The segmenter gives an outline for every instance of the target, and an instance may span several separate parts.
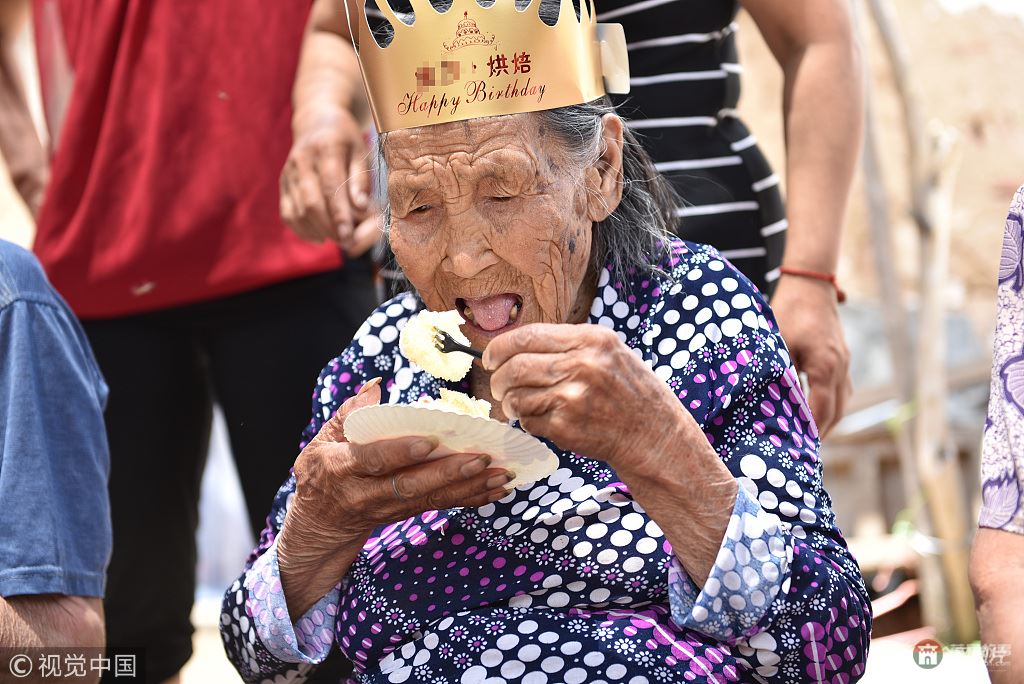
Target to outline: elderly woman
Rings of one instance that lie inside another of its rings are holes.
[[[754,287],[711,248],[669,239],[673,197],[605,97],[558,108],[393,130],[383,136],[391,245],[416,293],[398,297],[373,312],[346,350],[324,369],[314,393],[312,417],[291,477],[279,491],[257,549],[225,597],[222,632],[230,658],[246,681],[290,681],[320,664],[336,644],[355,664],[358,682],[852,682],[864,672],[871,620],[866,588],[834,520],[822,483],[816,428],[768,306]],[[344,441],[345,417],[361,406],[436,397],[443,386],[490,400],[493,415],[543,439],[559,458],[559,470],[539,481],[508,490],[513,473],[492,466],[489,454],[431,455],[437,444],[416,437],[358,445]],[[399,351],[398,332],[422,308],[461,311],[467,338],[486,353],[463,382],[441,382],[410,363]]]

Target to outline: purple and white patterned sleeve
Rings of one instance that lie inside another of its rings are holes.
[[[789,577],[789,564],[792,560],[792,551],[778,518],[765,512],[745,489],[741,487],[716,561],[702,591],[698,591],[676,558],[669,570],[670,605],[673,621],[680,626],[706,634],[719,640],[729,642],[746,635],[750,627],[760,622],[782,589],[784,581]]]
[[[290,655],[288,644],[279,642],[283,622],[291,627],[287,614],[277,617],[272,628],[268,619],[275,614],[274,608],[254,600],[250,593],[255,590],[264,594],[264,600],[271,591],[264,583],[273,583],[272,573],[267,574],[268,552],[276,548],[275,539],[281,528],[291,496],[295,489],[295,477],[290,477],[277,493],[265,528],[240,577],[228,589],[223,599],[220,631],[227,655],[244,682],[257,682],[282,676],[284,681],[299,681],[315,667],[314,663],[297,655]],[[276,567],[276,553],[272,567]]]
[[[250,616],[260,640],[270,653],[284,662],[319,664],[329,655],[333,642],[334,625],[342,586],[340,582],[302,616],[293,622],[289,613],[280,577],[276,540],[271,547],[255,561],[242,582],[248,593],[246,601],[246,614]]]
[[[667,300],[661,319],[662,336],[683,341],[686,346],[671,357],[672,375],[669,385],[680,388],[680,399],[704,418],[700,422],[710,443],[740,483],[734,509],[711,573],[700,591],[676,560],[669,574],[670,606],[674,623],[730,645],[739,662],[765,682],[854,681],[863,675],[872,627],[870,601],[858,567],[836,525],[829,497],[823,486],[817,431],[788,352],[762,295],[711,248],[699,247],[685,274],[674,274],[685,284],[676,301]],[[686,292],[713,293],[724,290],[729,295],[694,316],[699,325],[675,325],[674,309],[700,306],[699,300]]]
[[[1024,477],[1024,292],[1024,185],[1015,194],[1007,219],[999,264],[997,303],[998,309],[994,345],[989,405],[981,458],[982,506],[979,518],[979,526],[1024,534],[1024,510],[1021,499],[1022,481]]]
[[[334,642],[333,631],[340,593],[340,583],[294,623],[288,613],[281,586],[277,561],[276,539],[283,525],[295,487],[295,477],[291,475],[276,494],[267,519],[267,524],[241,575],[228,589],[223,600],[220,630],[227,655],[244,682],[279,681],[303,681],[329,653]],[[358,339],[322,371],[312,397],[312,417],[302,436],[300,448],[305,446],[338,409],[345,399],[355,395],[365,382],[388,368],[366,368],[357,350]]]

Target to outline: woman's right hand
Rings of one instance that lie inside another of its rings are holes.
[[[372,380],[340,408],[302,452],[295,463],[296,490],[277,541],[279,565],[291,616],[298,618],[343,577],[373,529],[382,524],[398,521],[431,510],[458,507],[478,507],[505,497],[513,472],[491,467],[489,455],[458,453],[432,459],[436,443],[420,438],[404,438],[359,445],[344,441],[344,420],[353,410],[380,402],[380,387]]]

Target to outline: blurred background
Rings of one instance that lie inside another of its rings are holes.
[[[875,639],[865,681],[986,682],[965,565],[977,517],[979,450],[987,403],[997,264],[1007,207],[1015,189],[1024,182],[1024,94],[1018,65],[1024,64],[1024,1],[1007,0],[858,0],[858,20],[868,67],[869,115],[865,153],[851,199],[838,275],[850,297],[842,312],[851,354],[855,392],[845,418],[824,446],[825,474],[840,523],[870,583],[875,600]],[[184,672],[185,683],[237,681],[237,676],[223,655],[216,629],[220,598],[252,546],[237,478],[228,450],[222,416],[217,416],[204,480],[200,527],[195,656]],[[745,72],[741,112],[776,168],[783,168],[782,79],[778,67],[748,16],[740,15],[740,50]],[[33,237],[32,219],[4,173],[0,173],[0,236],[29,247]],[[36,115],[41,112],[30,31],[22,30],[15,50]],[[912,661],[912,645],[929,636],[955,646],[935,670],[922,670]]]

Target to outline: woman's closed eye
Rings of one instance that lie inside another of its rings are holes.
[[[486,202],[491,205],[500,207],[503,209],[501,210],[510,209],[516,205],[516,200],[519,200],[521,196],[517,193],[496,193],[486,196]]]

